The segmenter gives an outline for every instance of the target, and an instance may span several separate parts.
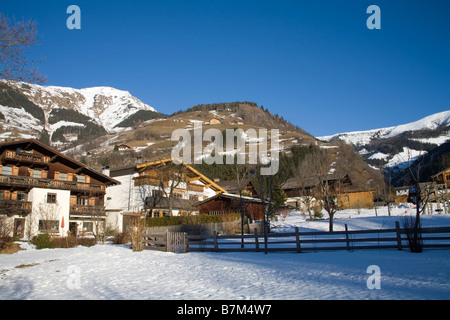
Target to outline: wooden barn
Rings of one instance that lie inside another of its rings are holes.
[[[198,203],[197,207],[199,211],[199,214],[212,215],[238,213],[240,212],[240,199],[239,195],[232,194],[226,193],[220,193],[203,201]],[[244,203],[244,209],[246,214],[251,217],[253,221],[259,221],[263,220],[263,209],[261,199],[243,196],[242,199]]]

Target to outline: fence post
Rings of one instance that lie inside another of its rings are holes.
[[[345,224],[345,228],[346,244],[347,250],[350,250],[350,243],[349,239],[348,228],[347,224]]]
[[[183,234],[183,239],[184,253],[185,253],[189,252],[189,248],[188,235],[185,231]]]
[[[299,228],[297,227],[295,227],[296,244],[296,249],[297,253],[301,253],[300,239],[299,234]]]
[[[402,250],[402,245],[400,229],[399,221],[395,221],[396,230],[397,240],[398,250]]]
[[[170,234],[167,230],[166,232],[166,252],[170,252],[171,244]]]
[[[258,236],[258,232],[257,228],[254,228],[255,240],[256,253],[257,252],[259,252],[259,247]]]
[[[218,231],[214,230],[214,251],[217,252],[218,252],[218,245],[217,232]]]

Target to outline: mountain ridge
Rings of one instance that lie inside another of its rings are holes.
[[[353,145],[355,149],[363,158],[368,163],[374,166],[395,169],[402,169],[414,160],[440,146],[450,140],[450,110],[447,110],[433,114],[412,122],[400,125],[370,130],[346,132],[327,136],[317,137],[317,139],[330,142],[340,140]]]
[[[107,132],[115,132],[121,130],[120,124],[139,111],[157,113],[156,109],[136,98],[127,91],[101,86],[79,89],[56,86],[45,86],[16,81],[0,80],[0,112],[3,116],[2,131],[1,138],[27,138],[39,135],[44,129],[52,142],[64,142],[63,135],[70,136],[68,140],[76,140],[83,130],[91,131],[95,134]],[[7,135],[8,127],[15,127],[12,134]],[[57,139],[52,135],[57,131]],[[66,112],[60,110],[72,110]]]

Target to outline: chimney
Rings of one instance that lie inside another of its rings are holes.
[[[102,169],[102,173],[107,176],[110,176],[110,167],[108,166],[103,166]]]
[[[141,156],[137,156],[135,161],[135,165],[139,165],[142,164],[142,157]]]

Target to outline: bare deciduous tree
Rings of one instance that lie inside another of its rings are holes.
[[[316,164],[314,154],[307,154],[303,160],[299,164],[295,173],[295,179],[299,182],[300,190],[300,201],[305,207],[311,221],[313,219],[312,212],[314,203],[316,202],[316,198],[314,197],[313,182],[313,178],[311,174],[316,171]]]
[[[415,191],[414,202],[416,206],[416,213],[414,221],[404,219],[404,225],[407,235],[409,245],[412,252],[419,253],[423,251],[423,245],[421,231],[421,221],[420,216],[423,212],[434,190],[434,186],[430,183],[421,183],[421,179],[420,175],[422,168],[424,159],[421,154],[414,162],[415,162],[414,166],[412,165],[413,161],[410,153],[408,151],[408,166],[413,184],[413,190]]]
[[[168,215],[172,217],[173,201],[175,197],[175,190],[181,187],[182,183],[186,182],[186,173],[187,169],[185,165],[181,164],[176,164],[171,161],[169,162],[164,162],[160,165],[155,167],[159,180],[159,185],[160,189],[164,194],[165,198],[167,198],[168,206]]]
[[[12,21],[4,15],[0,13],[0,77],[8,80],[12,80],[41,83],[45,82],[46,77],[40,74],[37,68],[34,67],[35,61],[31,60],[27,55],[29,49],[38,43],[37,36],[37,23],[31,20],[25,21]]]

